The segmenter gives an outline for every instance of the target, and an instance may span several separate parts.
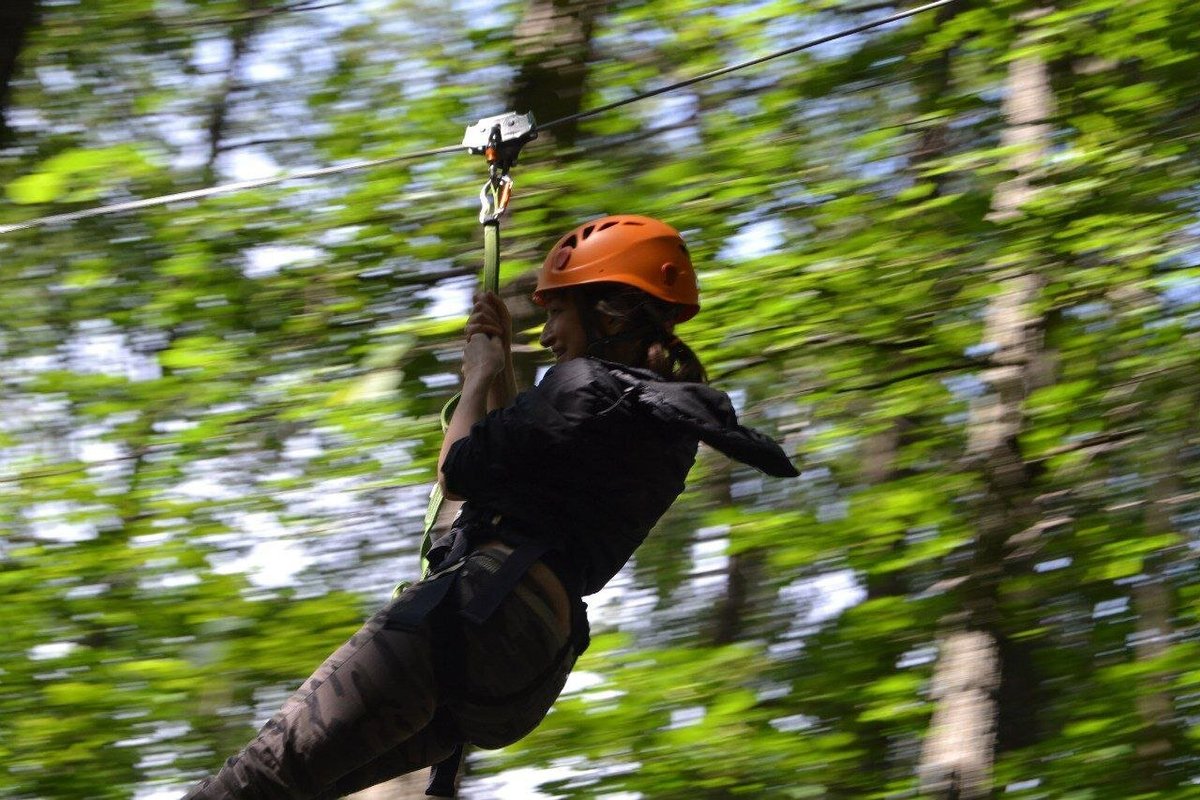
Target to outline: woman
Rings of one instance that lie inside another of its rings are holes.
[[[704,370],[691,350],[674,335],[674,326],[699,312],[696,279],[686,245],[674,229],[657,220],[624,214],[595,220],[568,233],[551,249],[540,272],[534,299],[548,311],[541,342],[556,358],[540,385],[513,397],[510,320],[502,301],[490,294],[478,299],[466,327],[462,394],[447,430],[439,458],[439,482],[448,497],[466,501],[450,532],[430,550],[431,575],[400,594],[322,665],[240,754],[230,759],[218,775],[192,790],[188,798],[333,798],[427,765],[452,762],[460,741],[495,749],[522,738],[542,720],[588,640],[584,596],[596,592],[621,568],[683,488],[700,440],[773,476],[795,476],[796,470],[774,441],[738,425],[728,397],[704,384]]]

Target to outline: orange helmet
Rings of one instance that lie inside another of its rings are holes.
[[[560,239],[550,250],[541,268],[533,298],[540,306],[545,304],[544,292],[586,284],[608,282],[630,285],[658,298],[680,306],[675,321],[681,322],[691,318],[699,311],[698,285],[686,244],[675,229],[655,219],[632,215],[615,215],[601,218],[581,225]]]

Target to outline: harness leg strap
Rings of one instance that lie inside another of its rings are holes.
[[[521,544],[509,554],[497,572],[491,576],[460,612],[461,616],[474,624],[481,625],[487,620],[535,562],[550,548],[547,542],[532,541]]]
[[[430,780],[424,793],[428,796],[450,798],[456,797],[456,779],[461,766],[464,755],[464,745],[460,743],[450,755],[440,762],[432,766],[430,773]]]

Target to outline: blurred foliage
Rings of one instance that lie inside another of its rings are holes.
[[[1030,798],[1191,797],[1197,775],[1197,580],[1200,263],[1196,240],[1200,6],[1175,1],[958,2],[953,7],[586,120],[571,147],[535,141],[523,156],[502,255],[513,295],[553,238],[581,219],[617,210],[664,217],[686,233],[700,268],[705,313],[681,329],[750,422],[780,438],[804,467],[798,482],[764,481],[705,452],[684,495],[620,581],[621,595],[593,601],[597,641],[579,667],[593,681],[569,692],[535,735],[504,752],[474,757],[474,772],[557,765],[571,777],[546,779],[556,796],[894,798],[918,796],[915,774],[933,703],[929,687],[940,625],[968,600],[960,585],[977,546],[981,474],[965,445],[994,344],[983,340],[983,317],[1004,276],[1018,269],[1041,277],[1037,306],[1050,378],[1023,404],[1019,446],[1028,466],[1026,530],[1012,531],[994,564],[1004,658],[995,791]],[[485,173],[479,161],[452,155],[0,236],[0,578],[9,624],[0,651],[0,797],[126,797],[179,787],[214,768],[415,564],[416,536],[438,442],[437,411],[454,388],[462,293],[481,256],[474,195]],[[0,154],[0,224],[245,177],[455,144],[465,124],[504,109],[522,3],[301,2],[75,0],[43,4],[8,111],[14,139]],[[886,13],[837,3],[617,2],[601,3],[585,65],[588,108]],[[1000,142],[1007,64],[1022,56],[1049,64],[1054,95],[1050,152],[1035,165],[1036,193],[1015,219],[988,213],[1013,153]]]

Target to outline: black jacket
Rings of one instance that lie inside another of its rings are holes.
[[[523,536],[551,542],[581,580],[582,594],[597,592],[622,567],[684,487],[684,480],[694,460],[698,441],[777,477],[799,474],[776,443],[756,431],[740,426],[727,395],[704,384],[664,382],[651,372],[588,358],[577,358],[550,369],[538,386],[520,393],[510,407],[491,412],[450,449],[442,469],[447,490],[466,499],[463,517],[466,521],[502,518],[507,529],[520,531]]]

